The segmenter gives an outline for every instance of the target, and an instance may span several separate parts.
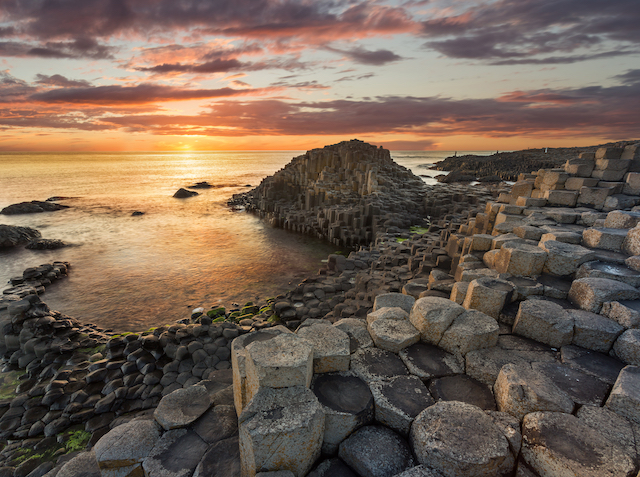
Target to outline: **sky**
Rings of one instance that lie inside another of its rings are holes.
[[[181,151],[204,150],[303,150],[356,138],[394,150],[513,150],[534,147],[580,146],[640,138],[640,0],[59,0],[0,0],[0,151]]]

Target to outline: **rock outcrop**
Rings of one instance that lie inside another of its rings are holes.
[[[0,248],[7,248],[14,247],[20,244],[27,243],[32,240],[40,238],[41,234],[38,230],[27,227],[14,226],[8,225],[0,225]]]
[[[325,239],[339,246],[355,246],[369,243],[374,239],[376,232],[423,223],[425,214],[423,197],[427,189],[423,181],[405,168],[397,164],[391,159],[389,151],[357,140],[352,140],[318,149],[314,149],[296,158],[275,174],[263,180],[258,187],[247,193],[235,195],[228,205],[241,206],[267,220],[274,226]]]
[[[70,207],[65,205],[54,203],[50,201],[35,201],[25,202],[10,205],[0,210],[0,214],[10,215],[19,214],[40,213],[61,210]]]

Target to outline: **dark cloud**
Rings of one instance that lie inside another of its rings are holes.
[[[623,74],[615,76],[615,78],[619,80],[624,84],[631,84],[640,83],[640,69],[633,69],[635,70],[630,70]]]
[[[239,70],[243,65],[238,59],[216,59],[205,63],[193,64],[183,64],[179,63],[173,64],[169,64],[165,63],[151,67],[142,67],[134,68],[138,71],[150,72],[160,74],[164,74],[176,72],[185,73],[215,73],[235,71]]]
[[[43,85],[51,86],[68,87],[86,87],[91,86],[89,82],[85,80],[71,80],[59,74],[55,74],[50,76],[41,74],[37,74],[35,83]]]
[[[381,66],[387,63],[398,61],[402,59],[402,57],[396,54],[391,51],[382,49],[373,51],[367,50],[361,47],[347,50],[330,47],[326,47],[327,50],[343,54],[357,63],[369,65]]]
[[[231,88],[209,89],[184,89],[176,87],[151,84],[142,84],[135,86],[121,86],[117,85],[55,89],[30,95],[31,100],[47,103],[98,104],[107,106],[113,104],[140,104],[164,101],[172,101],[228,97],[251,93],[256,93],[256,90],[235,90]]]
[[[183,134],[186,127],[192,134],[223,136],[283,135],[421,134],[430,136],[445,135],[472,135],[501,138],[519,136],[545,138],[609,136],[612,140],[637,136],[639,124],[637,112],[640,107],[640,80],[626,85],[555,90],[539,90],[514,92],[497,99],[470,99],[460,100],[438,97],[409,97],[389,96],[363,100],[343,100],[293,103],[280,100],[235,101],[223,100],[211,105],[210,113],[193,116],[144,115],[103,118],[115,127],[132,128],[157,134]]]
[[[484,2],[476,5],[463,12],[422,22],[423,35],[432,39],[424,45],[449,57],[489,61],[493,64],[549,64],[570,63],[598,58],[629,54],[629,49],[637,54],[640,43],[640,29],[636,28],[640,20],[640,3],[635,0],[556,0],[499,0],[495,2]],[[614,42],[616,48],[604,47],[607,41]]]
[[[24,100],[26,96],[33,93],[36,89],[28,84],[24,81],[16,78],[6,71],[0,71],[0,103],[6,103]]]
[[[10,41],[0,42],[0,56],[15,57],[33,57],[48,58],[99,59],[109,59],[113,58],[113,48],[100,44],[92,38],[78,38],[71,41],[53,42],[47,42],[36,44],[25,42]]]
[[[414,25],[404,9],[387,6],[368,1],[348,2],[337,0],[219,0],[215,1],[189,0],[109,0],[21,1],[15,0],[0,2],[0,13],[5,21],[14,22],[17,31],[41,39],[55,39],[81,35],[104,38],[120,34],[135,33],[145,37],[170,30],[188,30],[197,29],[205,33],[240,35],[257,38],[306,36],[310,37],[333,36],[342,32],[343,37],[352,36],[368,32],[382,32],[405,31]]]

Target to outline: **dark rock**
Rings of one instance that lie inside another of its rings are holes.
[[[36,239],[38,240],[33,240],[28,243],[25,248],[35,250],[46,250],[57,249],[62,248],[67,246],[67,244],[60,240],[56,239]]]
[[[61,210],[70,207],[45,201],[33,201],[29,202],[24,202],[16,204],[13,204],[4,208],[0,212],[2,214],[8,215],[19,214],[38,213]]]
[[[339,445],[339,457],[359,475],[374,477],[392,477],[415,465],[412,453],[406,441],[388,428],[381,426],[366,426],[357,431]]]
[[[32,228],[6,225],[0,225],[0,248],[7,248],[15,246],[22,243],[27,243],[30,241],[41,237],[40,232]]]
[[[145,212],[139,211],[135,211],[130,215],[135,216],[141,216],[145,214]]]
[[[496,403],[490,388],[486,385],[466,375],[456,375],[435,379],[430,382],[429,387],[432,396],[438,401],[458,401],[467,403],[479,407],[484,410],[496,410]]]
[[[182,475],[186,476],[191,475],[201,460],[208,447],[206,443],[193,431],[185,429],[176,429],[164,433],[155,445],[143,462],[142,466],[146,475],[173,475],[177,476]]]
[[[214,444],[204,456],[196,469],[195,473],[200,476],[215,477],[240,477],[241,473],[239,443],[238,435],[230,438],[222,440]]]
[[[554,363],[541,363],[532,363],[532,368],[548,378],[559,388],[568,394],[571,399],[576,403],[582,405],[589,404],[602,406],[607,396],[610,389],[609,385],[597,378],[585,373],[565,365]]]
[[[213,444],[219,441],[229,438],[238,432],[237,415],[234,407],[227,405],[219,405],[210,409],[193,424],[192,428],[203,440],[209,444]]]
[[[410,374],[402,361],[398,356],[391,352],[372,347],[358,350],[352,355],[351,366],[351,370],[356,373],[359,377],[366,381],[373,381],[390,378],[400,375],[405,375]]]
[[[463,366],[458,358],[436,346],[420,342],[402,350],[399,355],[411,373],[423,379],[429,379],[459,374],[463,372]]]
[[[307,477],[358,477],[340,458],[333,458],[321,462],[313,471],[309,473]]]
[[[198,193],[194,191],[190,191],[186,189],[182,188],[181,188],[172,196],[175,198],[187,198],[192,197],[198,195]]]
[[[561,355],[562,363],[599,379],[610,385],[614,384],[621,370],[624,368],[625,364],[616,359],[595,351],[588,350],[572,345],[568,345],[561,348]]]

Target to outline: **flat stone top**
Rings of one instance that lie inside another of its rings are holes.
[[[162,399],[154,412],[154,417],[159,424],[166,430],[183,427],[194,421],[207,411],[211,405],[211,399],[207,390],[204,386],[197,385],[182,389],[178,389],[167,395]]]
[[[309,359],[313,357],[313,347],[311,343],[305,339],[294,334],[287,333],[283,333],[267,341],[255,341],[247,346],[246,349],[250,356],[256,364],[267,367],[295,367],[304,365]]]
[[[347,333],[331,325],[318,324],[303,328],[298,331],[298,336],[307,340],[314,346],[314,356],[339,356],[337,355],[348,356],[350,353],[350,340]]]
[[[352,355],[351,364],[351,369],[363,379],[367,381],[373,381],[386,378],[391,378],[400,375],[405,375],[410,374],[402,361],[398,356],[391,352],[376,348],[365,348],[358,351]]]
[[[550,253],[566,255],[574,254],[579,255],[584,255],[593,254],[595,258],[595,252],[587,248],[574,244],[552,240],[539,243],[539,247],[546,251]]]
[[[410,312],[412,307],[415,302],[415,298],[411,296],[400,293],[387,293],[383,294],[377,295],[374,301],[373,311],[376,311],[381,308],[386,307],[400,307],[408,313]]]
[[[638,295],[638,291],[633,287],[627,284],[620,281],[604,278],[594,278],[589,277],[585,278],[581,278],[574,281],[574,283],[578,282],[587,285],[591,288],[606,291],[611,291],[616,290],[634,292]]]
[[[271,339],[282,333],[292,333],[287,328],[281,325],[264,329],[250,333],[244,334],[239,336],[233,340],[232,347],[237,350],[243,348],[256,341],[266,341]]]
[[[573,345],[570,345],[561,347],[561,357],[562,363],[596,377],[611,385],[614,384],[620,372],[626,366],[621,361],[601,353],[584,349]]]
[[[474,282],[478,285],[496,290],[507,292],[507,293],[513,291],[513,286],[505,280],[495,278],[491,277],[482,277],[476,279],[471,282],[473,284]]]
[[[103,436],[96,444],[94,448],[95,455],[98,462],[123,461],[131,461],[131,464],[142,461],[149,453],[157,441],[160,437],[160,429],[154,420],[141,420],[139,421],[132,421],[116,427]]]
[[[423,382],[416,376],[400,376],[388,381],[382,381],[372,384],[372,388],[378,388],[379,392],[383,396],[394,406],[410,417],[414,418],[424,409],[434,404],[434,400]]]
[[[312,391],[302,386],[291,386],[293,387],[275,389],[271,388],[261,388],[238,417],[238,425],[252,420],[251,429],[261,428],[274,431],[292,428],[310,420],[320,409],[318,399]]]
[[[357,414],[368,409],[372,406],[373,397],[366,383],[356,376],[350,376],[340,373],[327,373],[316,375],[312,385],[312,389],[321,404],[335,411],[352,414]]]
[[[636,277],[640,276],[639,272],[632,270],[624,265],[615,263],[598,261],[592,261],[583,265],[589,269],[596,270],[612,275],[624,277]]]
[[[505,242],[502,246],[501,249],[516,250],[537,255],[546,254],[546,252],[536,245],[534,245],[514,240],[510,240]]]
[[[456,366],[457,362],[455,356],[434,345],[420,342],[413,345],[400,352],[402,359],[423,372],[424,376],[435,377],[447,376],[460,373],[462,372],[462,366]]]

